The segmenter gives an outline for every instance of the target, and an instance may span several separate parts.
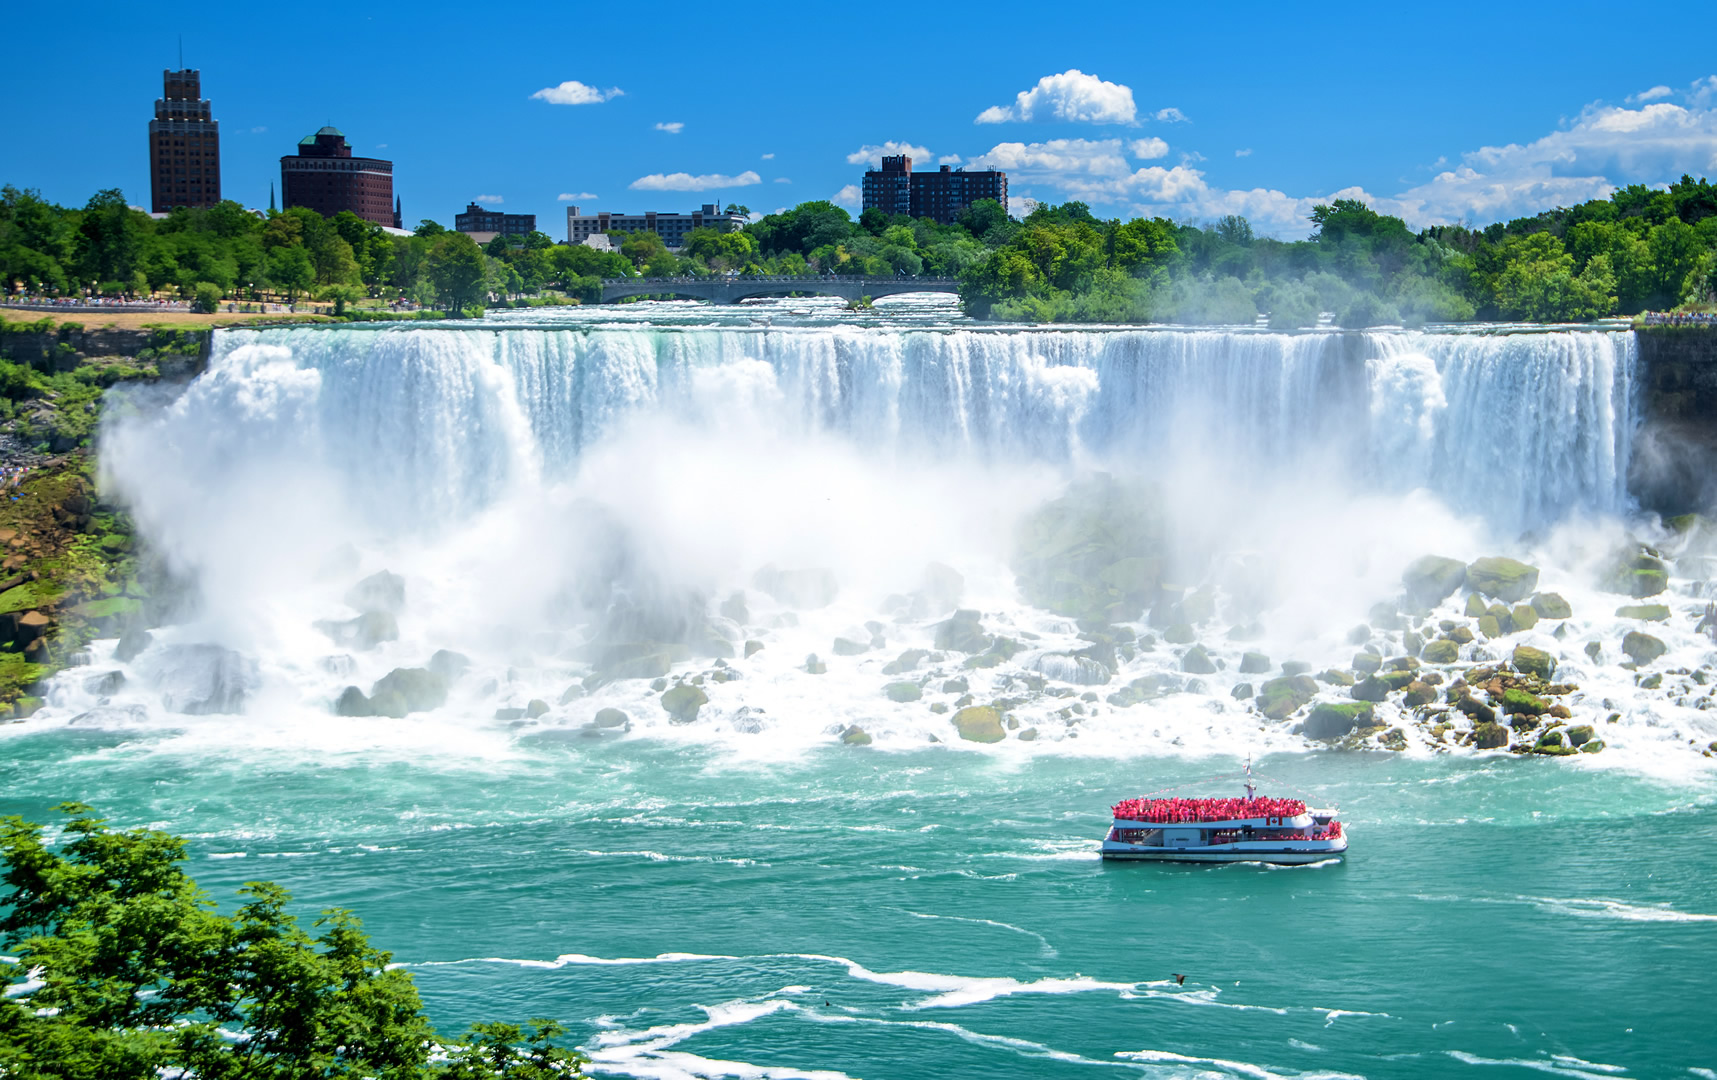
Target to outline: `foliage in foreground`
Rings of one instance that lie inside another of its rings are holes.
[[[339,909],[321,913],[314,938],[288,913],[289,893],[271,882],[248,883],[239,910],[224,916],[183,870],[185,841],[160,831],[109,829],[88,807],[73,803],[60,807],[69,817],[59,845],[45,844],[41,827],[17,817],[0,818],[0,850],[6,862],[0,940],[14,959],[0,966],[9,990],[0,1003],[0,1076],[30,1080],[147,1080],[176,1075],[212,1080],[290,1080],[344,1077],[384,1080],[547,1080],[578,1075],[583,1056],[555,1045],[563,1030],[552,1021],[534,1021],[528,1033],[513,1024],[478,1025],[464,1041],[439,1046],[409,973],[388,967],[391,954],[373,949],[354,914]]]

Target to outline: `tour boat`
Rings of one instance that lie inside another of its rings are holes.
[[[1257,798],[1248,763],[1245,798],[1137,798],[1124,800],[1112,807],[1113,823],[1100,846],[1104,859],[1210,863],[1259,862],[1275,864],[1305,864],[1343,857],[1349,842],[1334,809],[1312,809],[1298,799]]]

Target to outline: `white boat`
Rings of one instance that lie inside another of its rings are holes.
[[[1343,858],[1349,841],[1334,809],[1312,809],[1299,799],[1258,798],[1248,763],[1244,798],[1140,798],[1123,800],[1112,808],[1114,820],[1100,847],[1102,858],[1120,860],[1211,863],[1254,862],[1295,865]]]

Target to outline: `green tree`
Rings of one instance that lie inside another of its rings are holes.
[[[223,915],[182,869],[187,847],[181,838],[148,829],[113,830],[81,804],[65,804],[67,841],[50,849],[38,826],[16,817],[0,818],[0,852],[6,860],[0,942],[14,958],[0,964],[0,974],[13,989],[0,1002],[0,1075],[19,1080],[156,1080],[163,1075],[213,1080],[430,1080],[545,1080],[577,1076],[583,1057],[553,1044],[564,1033],[556,1024],[538,1020],[529,1036],[512,1025],[481,1025],[432,1063],[437,1041],[409,973],[389,967],[392,956],[372,947],[355,915],[338,909],[322,913],[312,937],[287,910],[291,897],[276,884],[252,881],[240,893],[246,900],[233,915]]]
[[[289,303],[294,301],[298,293],[307,291],[315,280],[315,269],[308,253],[303,247],[278,247],[269,255],[267,263],[267,277],[274,288],[285,293]]]
[[[443,231],[435,235],[427,263],[427,277],[436,290],[438,302],[448,314],[457,317],[468,307],[479,302],[486,276],[487,266],[481,248],[465,233]]]

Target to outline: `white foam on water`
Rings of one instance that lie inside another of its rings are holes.
[[[911,917],[922,919],[958,922],[990,926],[1006,930],[1036,939],[1039,943],[1044,956],[1052,958],[1059,954],[1044,935],[1009,923],[986,919],[924,913],[898,908]]]
[[[707,1015],[704,1022],[656,1026],[641,1031],[613,1030],[600,1032],[584,1050],[590,1058],[591,1072],[652,1078],[656,1080],[704,1080],[719,1077],[735,1077],[741,1080],[851,1080],[845,1072],[762,1065],[706,1057],[672,1048],[692,1037],[722,1028],[745,1024],[784,1011],[798,1008],[788,1001],[777,999],[760,1001],[735,1001],[716,1006],[698,1006]]]
[[[1114,1055],[1120,1059],[1144,1063],[1211,1067],[1229,1075],[1250,1077],[1260,1080],[1314,1080],[1364,1080],[1354,1074],[1320,1071],[1308,1073],[1296,1072],[1280,1072],[1252,1063],[1219,1058],[1184,1055],[1168,1051],[1152,1050],[1119,1051]]]
[[[1675,910],[1667,904],[1642,905],[1609,898],[1564,898],[1521,896],[1516,899],[1537,906],[1550,913],[1586,918],[1614,919],[1623,921],[1657,923],[1717,923],[1717,915],[1685,912]]]
[[[1527,1069],[1586,1080],[1602,1080],[1615,1074],[1618,1067],[1605,1065],[1590,1065],[1575,1058],[1557,1056],[1547,1060],[1522,1058],[1500,1059],[1488,1058],[1458,1050],[1445,1050],[1446,1055],[1465,1064],[1479,1066],[1495,1066]]]

